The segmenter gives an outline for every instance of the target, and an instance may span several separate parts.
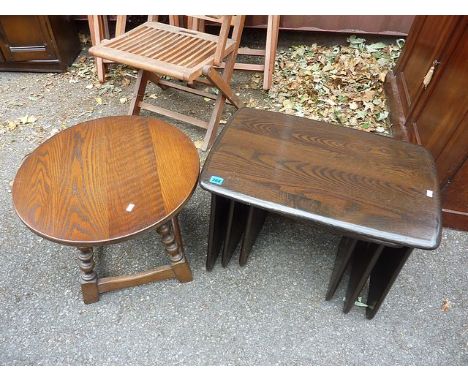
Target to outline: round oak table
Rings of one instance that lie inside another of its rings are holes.
[[[52,137],[42,144],[24,160],[15,177],[12,193],[16,212],[25,225],[37,234],[51,241],[80,248],[81,287],[85,304],[98,301],[100,293],[165,279],[175,278],[182,282],[192,281],[192,273],[184,255],[180,229],[177,216],[194,191],[199,175],[199,156],[191,140],[177,128],[159,120],[136,116],[115,116],[88,121],[69,128]],[[93,247],[122,242],[150,229],[156,229],[170,258],[170,264],[132,275],[98,278],[94,269]]]

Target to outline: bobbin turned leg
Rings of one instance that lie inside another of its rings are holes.
[[[181,282],[189,282],[193,280],[192,273],[190,268],[185,258],[183,251],[179,246],[173,231],[171,228],[173,222],[169,222],[164,224],[157,228],[157,232],[161,235],[161,240],[165,247],[166,251],[170,258],[171,262],[171,267],[173,271],[176,278]]]
[[[85,304],[88,304],[96,302],[99,300],[99,296],[97,276],[94,270],[93,247],[86,247],[84,248],[77,248],[80,250],[79,259],[79,265],[81,272],[80,278],[83,300]]]

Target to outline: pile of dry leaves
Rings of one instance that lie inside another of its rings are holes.
[[[364,38],[358,38],[353,35],[348,38],[349,46],[336,45],[328,47],[315,44],[308,46],[294,46],[285,51],[278,53],[276,63],[272,87],[269,92],[273,108],[282,112],[343,125],[358,129],[383,133],[389,133],[388,113],[383,88],[383,84],[386,74],[394,66],[405,40],[396,40],[395,44],[388,45],[383,43],[366,44]]]

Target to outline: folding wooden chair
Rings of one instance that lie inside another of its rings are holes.
[[[238,51],[238,55],[257,56],[265,56],[263,64],[242,63],[236,62],[234,69],[242,70],[263,72],[264,76],[263,81],[263,89],[268,91],[271,87],[277,49],[280,20],[280,15],[268,15],[266,42],[265,49],[254,49],[246,47],[240,47]]]
[[[109,26],[107,16],[103,15],[88,15],[88,21],[91,38],[91,42],[93,46],[101,43],[102,40],[110,38]],[[112,61],[103,59],[97,56],[95,62],[98,79],[102,84],[105,80],[105,74],[107,70],[106,65],[113,62]],[[126,22],[126,15],[121,15],[116,17],[115,38],[121,35],[125,32]]]
[[[230,84],[244,23],[245,16],[189,16],[189,25],[192,29],[178,27],[157,22],[147,22],[122,35],[92,47],[89,51],[94,56],[140,68],[133,98],[130,107],[129,114],[136,115],[143,109],[151,111],[207,129],[202,149],[206,151],[211,145],[215,137],[226,99],[237,108],[243,107],[242,103],[232,90]],[[208,122],[200,119],[188,116],[144,102],[143,98],[148,81],[152,81],[163,89],[170,87],[205,97],[216,99],[213,112]],[[190,83],[197,81],[220,89],[217,96],[192,87],[185,86],[179,83],[162,79],[161,76],[168,76],[178,80]],[[199,19],[220,23],[220,32],[217,36],[197,31]],[[221,76],[215,68],[224,61],[225,66]],[[232,25],[231,39],[228,36]]]

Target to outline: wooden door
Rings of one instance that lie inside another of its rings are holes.
[[[404,50],[393,72],[388,78],[386,89],[392,114],[392,122],[396,128],[396,136],[424,146],[429,149],[435,159],[442,196],[443,220],[444,225],[453,228],[468,230],[467,160],[468,156],[468,77],[466,64],[468,60],[468,16],[417,16],[411,30]]]
[[[434,84],[430,84],[423,92],[429,93],[419,102],[419,110],[415,110],[408,119],[407,124],[412,124],[413,130],[417,133],[420,143],[430,150],[437,163],[443,150],[445,150],[450,139],[457,129],[461,128],[464,117],[468,109],[468,77],[467,73],[468,53],[468,31],[465,26],[460,38],[455,38],[456,43],[451,51],[441,55],[437,78],[433,77]],[[440,180],[447,180],[452,174],[439,173]],[[464,141],[464,147],[468,150],[468,142]]]
[[[424,78],[434,63],[436,63],[436,70],[447,41],[459,21],[460,17],[446,16],[420,16],[416,17],[407,40],[405,48],[394,70],[396,75],[398,90],[401,98],[401,102],[405,116],[409,119],[419,100],[424,89]],[[415,143],[417,142],[417,136],[410,134],[408,138]]]
[[[57,59],[55,46],[49,30],[50,27],[45,16],[0,16],[0,46],[3,55],[8,62],[20,62],[34,60],[52,60]]]

